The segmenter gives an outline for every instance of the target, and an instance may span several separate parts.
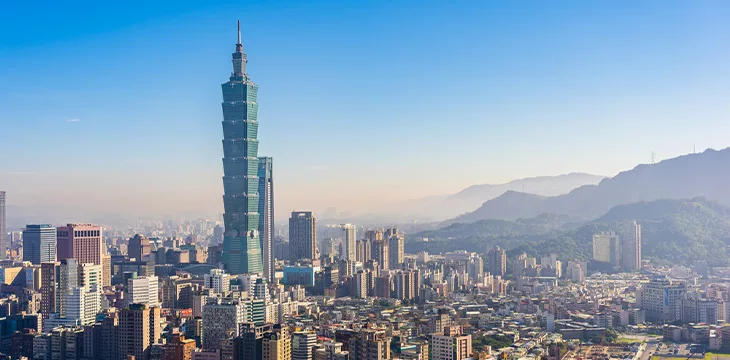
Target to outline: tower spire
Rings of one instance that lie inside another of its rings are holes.
[[[238,37],[237,38],[237,44],[241,44],[241,35],[240,24],[240,20],[238,20],[237,23],[238,27],[237,32]]]

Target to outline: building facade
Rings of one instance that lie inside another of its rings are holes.
[[[625,271],[632,271],[641,269],[642,248],[641,225],[634,221],[632,221],[624,226],[622,237],[622,266]]]
[[[101,226],[89,224],[68,224],[64,226],[56,228],[57,236],[57,247],[56,251],[58,260],[74,258],[79,264],[92,263],[96,265],[101,265],[102,248],[102,230]]]
[[[349,224],[343,224],[342,226],[343,234],[344,254],[340,254],[340,258],[349,261],[357,261],[356,229],[355,225]]]
[[[273,240],[275,231],[274,226],[274,192],[273,169],[273,159],[270,157],[259,157],[258,172],[259,212],[259,231],[261,252],[263,261],[263,276],[268,282],[273,282],[275,273],[274,269]]]
[[[314,259],[316,256],[316,221],[312,211],[296,211],[291,214],[289,222],[290,261],[294,262],[301,259]]]
[[[489,271],[491,275],[495,276],[506,277],[506,250],[496,247],[489,250],[487,256],[487,263]]]
[[[23,232],[23,260],[32,262],[32,264],[39,265],[43,263],[55,262],[57,258],[56,253],[56,244],[57,238],[56,229],[50,225],[46,224],[41,224],[37,225],[27,225]]]

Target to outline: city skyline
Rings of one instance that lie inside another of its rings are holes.
[[[267,85],[262,98],[268,106],[262,115],[270,125],[260,135],[271,140],[261,150],[277,159],[277,210],[281,219],[297,208],[321,211],[331,206],[353,214],[372,212],[389,201],[452,193],[473,184],[501,183],[518,178],[580,171],[609,176],[649,161],[653,151],[658,160],[710,147],[727,148],[727,90],[717,85],[730,80],[724,64],[729,60],[730,25],[723,21],[730,12],[728,4],[711,2],[698,7],[678,2],[587,4],[573,1],[561,7],[500,4],[461,5],[427,2],[416,8],[376,1],[352,6],[316,2],[306,5],[287,3],[276,8],[256,2],[241,6],[219,4],[209,9],[184,0],[173,7],[162,4],[142,12],[123,6],[111,14],[91,5],[70,21],[54,19],[54,6],[30,13],[22,3],[9,6],[0,29],[9,34],[15,27],[25,29],[16,37],[1,38],[0,75],[7,85],[0,90],[0,122],[7,137],[0,146],[2,165],[0,180],[9,194],[10,205],[52,207],[68,203],[79,190],[91,194],[106,206],[76,204],[66,209],[69,213],[126,212],[137,210],[157,215],[196,211],[211,215],[222,213],[220,164],[209,160],[217,155],[220,130],[208,126],[219,114],[214,98],[215,78],[228,65],[216,55],[226,50],[227,25],[241,14],[246,39],[256,54],[255,77]],[[94,172],[67,166],[69,159],[95,167]],[[169,63],[169,53],[185,48],[187,54]],[[441,162],[444,171],[430,172],[430,161]],[[40,50],[48,55],[41,60],[27,56]],[[108,43],[114,43],[115,56],[107,56]],[[32,85],[40,81],[47,85],[42,91]],[[162,83],[172,83],[164,93],[159,91]],[[53,69],[41,65],[51,57]],[[396,167],[396,176],[381,176]],[[296,191],[297,186],[308,186],[309,192]],[[621,15],[628,7],[633,15]],[[17,25],[32,21],[33,27]]]

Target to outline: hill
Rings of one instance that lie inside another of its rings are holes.
[[[564,195],[542,198],[515,192],[507,192],[494,199],[487,201],[475,211],[457,217],[448,222],[465,222],[486,219],[503,219],[508,220],[533,217],[543,213],[552,213],[584,218],[594,218],[605,213],[614,206],[642,201],[651,201],[661,199],[684,199],[698,197],[703,197],[730,206],[730,189],[726,185],[730,180],[730,147],[719,151],[710,149],[702,153],[686,155],[662,161],[656,164],[644,164],[601,181],[598,185],[586,185],[575,189]]]
[[[547,197],[565,194],[581,186],[598,184],[605,177],[582,173],[571,173],[554,176],[544,176],[520,179],[515,180],[502,184],[483,184],[470,186],[454,194],[449,195],[435,196],[411,200],[395,205],[400,213],[410,214],[421,219],[440,220],[450,218],[476,209],[486,201],[493,199],[507,192],[517,191]]]
[[[470,251],[484,252],[495,245],[508,249],[512,255],[524,252],[533,255],[557,253],[562,260],[582,259],[587,260],[591,257],[592,235],[600,231],[612,230],[619,231],[625,222],[635,220],[642,225],[643,257],[658,263],[689,264],[698,260],[706,260],[710,265],[723,266],[730,264],[730,209],[706,198],[696,198],[689,200],[669,200],[665,199],[615,206],[602,216],[592,221],[578,225],[571,223],[572,219],[564,215],[541,215],[535,218],[512,221],[498,220],[484,220],[469,224],[458,223],[435,230],[415,234],[407,247],[437,252],[464,249]],[[422,237],[428,237],[428,242],[423,242]]]

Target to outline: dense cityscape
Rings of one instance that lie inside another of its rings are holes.
[[[460,225],[381,224],[318,222],[315,211],[292,209],[289,219],[275,219],[275,159],[259,154],[258,87],[249,76],[239,21],[229,80],[222,84],[223,217],[210,219],[140,220],[123,226],[79,222],[60,224],[26,224],[21,228],[8,226],[6,204],[14,193],[0,190],[0,352],[2,358],[49,360],[364,360],[395,359],[440,360],[494,359],[537,360],[703,358],[710,353],[728,353],[730,344],[730,269],[707,254],[703,257],[662,259],[661,255],[675,250],[652,245],[646,256],[642,215],[629,212],[609,227],[570,228],[572,219],[560,220],[560,225],[538,233],[501,231],[502,238],[535,236],[517,246],[473,245],[471,236],[448,235]],[[576,231],[575,238],[548,239],[548,232],[557,230]],[[653,238],[670,234],[655,230],[657,222],[645,220]],[[482,234],[493,227],[514,225],[506,222],[483,225]],[[581,235],[591,240],[579,244]]]

